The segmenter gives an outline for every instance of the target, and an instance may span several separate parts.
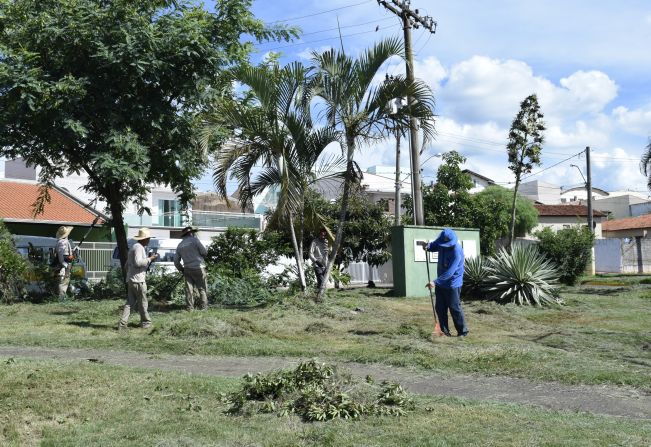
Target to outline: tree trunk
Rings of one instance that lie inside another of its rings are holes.
[[[128,251],[127,234],[124,225],[123,211],[121,198],[115,187],[110,187],[110,191],[107,195],[108,204],[111,211],[113,228],[114,228],[120,259],[123,280],[126,285],[126,265],[128,257]]]
[[[514,234],[516,215],[516,207],[517,195],[520,181],[519,178],[516,178],[516,182],[515,184],[512,204],[510,230],[509,233],[509,253],[512,249],[514,240]]]
[[[327,285],[334,263],[335,259],[343,240],[343,231],[345,223],[350,194],[351,185],[354,179],[354,170],[353,157],[355,148],[353,139],[347,137],[347,159],[346,172],[344,178],[343,190],[339,220],[339,224],[333,245],[330,253],[326,270],[325,278],[317,293],[316,299],[317,303],[323,301]]]
[[[288,215],[291,238],[297,265],[298,274],[301,290],[304,294],[306,290],[306,281],[303,260],[303,256],[302,251],[298,243],[294,226],[294,221],[291,212]]]

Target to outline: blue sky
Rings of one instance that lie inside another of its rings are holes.
[[[630,0],[610,1],[565,1],[499,0],[491,2],[476,0],[411,0],[411,8],[434,18],[438,24],[436,35],[419,28],[413,35],[417,75],[435,90],[438,139],[424,150],[422,161],[437,153],[455,149],[467,158],[466,167],[507,186],[514,176],[507,168],[506,145],[508,130],[522,100],[532,92],[538,95],[547,126],[542,166],[528,180],[537,179],[567,187],[578,186],[584,182],[573,164],[585,167],[585,158],[564,160],[588,146],[592,148],[593,185],[608,190],[627,189],[646,192],[646,180],[639,170],[639,160],[651,133],[651,2]],[[345,51],[356,54],[382,37],[402,35],[398,20],[374,0],[332,0],[328,2],[309,0],[257,0],[253,7],[254,15],[267,22],[284,21],[302,28],[304,36],[293,44],[271,43],[259,45],[254,61],[273,49],[283,53],[283,63],[298,59],[309,64],[309,53],[339,44],[337,22],[342,28]],[[361,167],[395,164],[394,141],[388,140],[358,153],[357,160]],[[433,180],[440,158],[433,157],[423,164],[425,181]],[[394,60],[383,67],[382,73],[396,74],[404,71],[402,61]],[[200,189],[208,189],[210,183],[204,180],[199,184]],[[401,166],[409,166],[406,154]]]

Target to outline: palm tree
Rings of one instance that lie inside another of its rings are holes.
[[[386,138],[396,119],[401,119],[404,127],[408,127],[409,115],[418,118],[426,139],[432,138],[434,134],[434,98],[430,88],[420,81],[409,82],[403,77],[398,76],[387,82],[377,82],[379,70],[386,61],[393,56],[404,57],[404,49],[400,40],[396,38],[381,41],[365,51],[359,58],[351,58],[342,51],[331,49],[322,53],[313,52],[313,61],[315,65],[316,73],[307,92],[306,103],[315,98],[314,107],[321,110],[328,123],[339,131],[342,151],[346,159],[339,223],[327,267],[326,278],[330,275],[337,252],[341,245],[351,186],[358,176],[354,157],[357,149],[365,144]],[[402,109],[399,117],[391,113],[388,104],[392,99],[411,97],[410,105]],[[317,295],[317,300],[322,300],[325,293],[325,281]]]
[[[343,168],[341,157],[322,157],[324,148],[336,140],[336,132],[332,127],[314,128],[310,119],[297,105],[303,91],[309,72],[301,63],[294,63],[281,68],[275,64],[241,68],[235,71],[236,78],[248,88],[249,101],[226,101],[219,104],[204,126],[203,144],[208,145],[208,138],[216,128],[225,126],[233,131],[232,136],[216,151],[213,178],[218,194],[227,199],[226,183],[229,178],[237,179],[239,194],[238,200],[242,208],[251,203],[253,198],[269,188],[279,189],[279,200],[271,220],[286,222],[290,232],[301,287],[304,291],[306,286],[303,259],[303,231],[305,220],[322,221],[321,217],[304,209],[305,193],[312,183],[323,177],[336,176]],[[299,235],[296,234],[296,216],[300,218]]]

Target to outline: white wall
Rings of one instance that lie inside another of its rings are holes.
[[[578,219],[574,216],[539,216],[539,224],[531,230],[529,234],[533,234],[547,227],[551,228],[555,232],[564,228],[573,227],[578,225],[587,226],[586,219]],[[596,223],[595,230],[595,238],[602,238],[602,218],[594,218],[594,222]]]

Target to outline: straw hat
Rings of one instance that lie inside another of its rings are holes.
[[[185,236],[187,234],[191,233],[195,233],[199,231],[198,227],[194,226],[188,226],[184,228],[181,233],[181,236]]]
[[[152,237],[148,228],[141,228],[136,236],[133,237],[133,239],[138,241],[152,238]]]
[[[67,238],[74,227],[70,226],[60,226],[57,231],[56,236],[57,239]]]

